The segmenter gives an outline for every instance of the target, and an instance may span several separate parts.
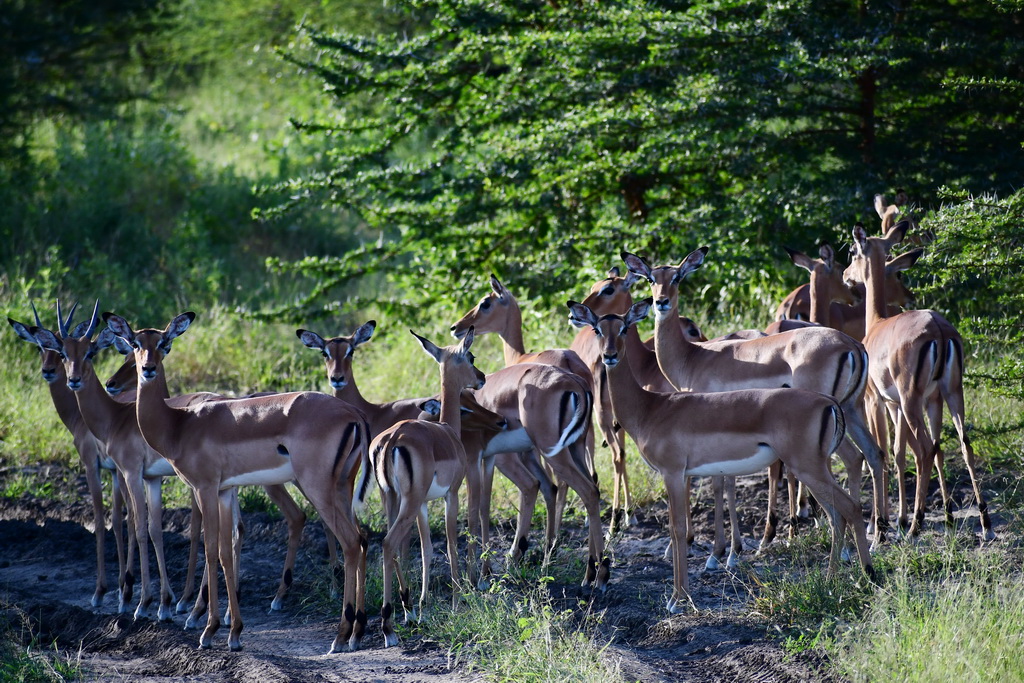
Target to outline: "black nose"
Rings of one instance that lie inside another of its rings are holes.
[[[67,383],[68,387],[74,391],[79,390],[82,386],[82,381],[80,377],[73,378],[69,376]]]
[[[659,299],[656,303],[656,307],[660,310],[667,310],[669,307],[669,300],[666,296],[666,298]]]

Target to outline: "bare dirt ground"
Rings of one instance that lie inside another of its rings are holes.
[[[326,568],[324,536],[319,523],[307,523],[293,587],[282,612],[268,613],[284,554],[285,525],[262,513],[247,514],[242,566],[243,652],[231,653],[226,648],[226,629],[222,628],[212,650],[198,651],[198,631],[183,631],[184,615],[167,624],[116,614],[116,589],[109,592],[104,605],[95,610],[89,603],[95,580],[94,543],[84,524],[92,517],[84,497],[84,481],[80,477],[81,502],[64,503],[28,496],[0,499],[0,608],[6,605],[8,623],[26,619],[39,643],[55,642],[61,652],[79,658],[86,680],[155,682],[176,681],[474,681],[485,675],[454,662],[446,650],[424,633],[405,633],[400,647],[384,650],[377,614],[371,611],[367,637],[360,652],[326,655],[337,626],[337,610],[301,598],[315,589],[322,590]],[[789,655],[766,622],[750,616],[749,578],[779,558],[759,558],[747,551],[740,573],[704,570],[712,519],[706,504],[694,514],[699,537],[690,565],[690,588],[700,612],[670,617],[663,607],[671,584],[672,566],[663,556],[667,541],[667,512],[661,504],[637,511],[637,521],[612,543],[613,577],[607,593],[592,598],[592,609],[600,613],[599,638],[611,643],[602,655],[618,666],[625,679],[647,681],[814,681],[835,679],[827,663],[811,654]],[[165,546],[176,592],[183,585],[188,544],[186,509],[165,512]],[[754,534],[760,534],[766,493],[763,477],[741,479],[741,524],[748,549],[755,546]],[[563,528],[562,547],[582,553],[586,542],[581,525],[573,518]],[[116,559],[112,537],[108,532],[108,581],[116,587]],[[434,572],[441,576],[448,570],[441,554],[443,538],[436,534]],[[549,589],[577,601],[582,594],[574,584],[552,584]],[[510,523],[498,521],[498,548],[511,541]],[[371,535],[371,562],[375,561],[379,537]],[[447,610],[447,598],[439,597],[432,609]]]

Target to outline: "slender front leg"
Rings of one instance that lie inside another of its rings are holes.
[[[175,610],[178,614],[188,611],[188,603],[192,600],[195,589],[195,575],[198,558],[198,551],[201,540],[201,532],[202,516],[194,492],[190,488],[190,497],[191,509],[189,527],[189,536],[190,544],[185,586],[182,595],[177,604]],[[205,600],[201,590],[197,598],[196,605]],[[191,615],[186,621],[186,629],[191,627],[189,623],[192,619]],[[203,611],[205,611],[205,602],[203,602]],[[196,618],[202,615],[201,611]]]
[[[230,627],[228,641],[228,645],[231,652],[241,650],[240,634],[243,628],[238,597],[238,584],[234,556],[233,539],[235,531],[233,502],[236,502],[237,491],[233,488],[220,492],[218,499],[218,510],[220,518],[218,547],[220,562],[225,579],[230,617]],[[215,612],[215,604],[211,597],[210,614]],[[211,587],[213,582],[211,572]],[[215,594],[212,589],[211,595]]]
[[[158,607],[158,621],[171,621],[174,612],[173,607],[175,597],[170,587],[170,580],[167,570],[163,544],[162,527],[162,497],[161,492],[162,478],[145,480],[148,511],[149,535],[152,540],[157,562],[161,585],[160,598],[160,603]]]
[[[97,575],[96,586],[91,601],[93,607],[100,607],[108,589],[105,570],[105,509],[103,501],[102,485],[99,470],[99,462],[100,452],[95,440],[90,437],[89,444],[75,444],[81,457],[93,510],[94,531],[97,565]]]
[[[134,512],[134,525],[140,563],[140,599],[134,614],[134,619],[146,618],[152,598],[149,570],[148,543],[149,529],[145,489],[141,471],[125,471],[125,481],[129,496],[129,501]]]
[[[265,486],[268,497],[277,505],[285,519],[287,526],[288,535],[286,556],[280,583],[270,608],[273,611],[280,611],[283,606],[283,600],[293,582],[293,570],[306,519],[306,515],[296,503],[284,485]],[[335,543],[334,536],[325,525],[325,530],[329,547],[333,548]]]
[[[689,533],[687,515],[688,502],[685,475],[668,473],[664,477],[667,498],[669,506],[670,530],[673,560],[673,587],[672,594],[667,604],[668,611],[674,614],[686,612],[686,604],[694,607],[688,591],[688,565],[686,545],[686,539]]]
[[[205,569],[207,577],[207,597],[208,601],[207,618],[207,624],[200,638],[200,647],[204,649],[211,649],[213,636],[220,627],[220,620],[217,607],[219,599],[218,592],[218,583],[217,564],[220,553],[220,538],[221,530],[218,492],[213,488],[197,491],[197,495],[203,520],[203,535],[205,555]]]

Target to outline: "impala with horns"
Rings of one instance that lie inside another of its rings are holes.
[[[93,511],[93,533],[95,538],[97,574],[96,585],[91,601],[93,607],[101,606],[107,588],[105,556],[105,511],[100,473],[103,469],[111,472],[111,526],[116,545],[119,569],[118,583],[119,613],[127,612],[132,599],[134,576],[130,566],[134,551],[133,520],[129,520],[127,551],[122,527],[124,492],[123,478],[111,459],[107,457],[105,444],[90,431],[83,418],[75,395],[67,385],[67,377],[59,353],[43,347],[27,325],[8,317],[8,321],[20,339],[37,346],[41,355],[41,374],[46,383],[59,418],[70,433],[84,471]],[[32,305],[36,330],[45,330],[33,303]],[[66,320],[59,322],[59,327],[69,327],[74,311],[73,307]]]
[[[201,511],[209,589],[209,605],[218,604],[217,561],[223,567],[230,615],[229,649],[241,649],[240,635],[243,627],[231,546],[232,519],[231,490],[240,485],[295,482],[341,544],[345,562],[345,575],[342,614],[331,652],[358,647],[365,629],[365,562],[366,540],[352,510],[354,482],[361,464],[368,461],[368,426],[361,412],[339,399],[316,392],[296,392],[227,401],[212,401],[186,408],[172,408],[162,399],[163,356],[170,351],[172,342],[189,328],[196,315],[190,311],[175,317],[165,328],[134,331],[125,319],[108,312],[103,317],[112,331],[133,346],[138,374],[137,418],[146,441],[167,459],[194,491]],[[208,649],[221,623],[216,610],[211,608],[199,645]]]
[[[679,284],[686,275],[700,267],[707,252],[707,246],[690,253],[678,266],[651,267],[642,257],[626,252],[622,254],[628,268],[651,283],[655,312],[655,343],[658,362],[663,372],[677,389],[693,391],[721,391],[751,388],[796,388],[819,392],[835,398],[843,408],[848,435],[860,450],[859,454],[850,443],[840,445],[839,454],[846,466],[851,494],[859,501],[862,455],[871,470],[874,496],[872,517],[876,543],[882,542],[888,523],[885,513],[881,451],[867,427],[863,404],[863,396],[867,378],[867,353],[859,342],[836,330],[814,326],[749,340],[734,340],[692,344],[681,333],[678,326]],[[765,540],[770,540],[770,529],[766,529]]]
[[[410,597],[410,589],[401,568],[396,561],[398,547],[410,533],[414,522],[418,527],[421,547],[422,575],[419,609],[420,614],[427,603],[431,560],[433,552],[427,515],[427,501],[443,497],[445,504],[445,524],[454,606],[457,602],[459,588],[458,522],[459,490],[468,468],[466,452],[461,441],[461,415],[460,394],[464,388],[481,388],[485,383],[484,375],[474,365],[470,350],[474,335],[472,326],[459,344],[443,348],[414,333],[422,348],[440,365],[441,389],[439,422],[404,420],[382,431],[369,446],[375,478],[381,490],[394,496],[397,507],[382,543],[383,583],[382,627],[386,647],[397,645],[398,639],[393,626],[392,580],[396,569],[406,621],[417,618]],[[470,537],[467,550],[467,566],[470,582],[475,582],[476,539]]]
[[[917,483],[911,534],[919,533],[924,520],[928,488],[933,468],[937,465],[946,523],[953,525],[952,506],[943,471],[943,455],[940,445],[943,402],[949,407],[978,505],[984,539],[994,538],[988,510],[976,474],[974,451],[965,433],[963,382],[964,353],[962,339],[954,327],[940,314],[931,310],[908,311],[886,318],[884,269],[892,248],[901,242],[910,226],[907,220],[893,227],[882,237],[869,237],[859,222],[853,229],[853,260],[843,276],[849,283],[860,282],[865,285],[867,298],[865,343],[870,359],[870,379],[876,393],[885,406],[894,425],[898,474],[900,525],[905,528],[907,516],[904,488],[905,448],[909,441],[917,466]]]
[[[853,531],[860,563],[870,577],[873,573],[864,524],[859,506],[835,481],[828,467],[829,457],[844,437],[843,412],[835,399],[820,393],[795,389],[753,389],[710,393],[652,392],[643,389],[633,375],[625,349],[626,330],[648,315],[652,298],[634,304],[625,316],[611,314],[599,317],[584,305],[569,301],[571,324],[592,329],[591,343],[600,346],[603,362],[608,368],[608,380],[615,415],[637,445],[646,462],[662,476],[668,497],[674,573],[673,589],[666,608],[677,614],[693,603],[688,590],[687,549],[686,478],[693,476],[735,476],[759,471],[781,458],[799,480],[807,485],[829,516],[833,541],[828,570],[835,571],[846,524]]]

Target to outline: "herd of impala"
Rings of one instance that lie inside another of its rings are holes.
[[[491,275],[491,291],[450,329],[458,343],[444,348],[416,335],[419,344],[440,366],[440,395],[375,404],[362,397],[353,376],[353,354],[376,330],[372,320],[347,337],[325,338],[309,330],[296,331],[301,343],[322,353],[333,396],[315,392],[267,393],[234,398],[206,392],[169,397],[162,359],[196,318],[190,311],[176,317],[163,329],[135,329],[117,314],[94,312],[73,328],[74,307],[65,317],[57,302],[57,331],[8,319],[17,334],[42,351],[42,374],[82,460],[94,507],[98,574],[92,605],[99,606],[107,589],[104,562],[105,515],[99,469],[112,470],[112,520],[119,564],[119,612],[132,603],[136,546],[140,560],[138,617],[146,616],[152,603],[147,546],[152,542],[160,576],[159,620],[168,620],[197,594],[186,627],[208,615],[199,646],[208,648],[218,627],[218,562],[226,580],[230,650],[239,649],[242,620],[238,602],[239,549],[243,532],[236,487],[261,484],[280,507],[288,525],[288,547],[280,585],[271,607],[278,610],[289,587],[305,516],[284,485],[292,481],[310,502],[344,555],[343,611],[331,652],[357,649],[368,622],[365,610],[367,538],[356,517],[375,482],[380,491],[388,526],[382,545],[384,594],[381,618],[386,647],[396,644],[392,579],[397,577],[404,618],[413,620],[426,603],[432,552],[426,502],[443,497],[454,602],[461,584],[458,539],[459,494],[464,480],[468,505],[466,571],[470,585],[485,586],[492,570],[484,549],[489,545],[490,499],[495,465],[520,489],[519,519],[508,561],[518,561],[526,550],[530,522],[538,492],[546,502],[545,557],[554,548],[569,487],[577,493],[588,516],[588,556],[583,584],[603,591],[610,577],[594,462],[594,421],[612,452],[614,468],[611,526],[630,523],[631,503],[625,465],[625,435],[634,441],[646,463],[662,476],[668,501],[674,580],[667,606],[672,613],[688,609],[689,478],[711,476],[716,499],[716,539],[707,565],[714,566],[725,556],[723,493],[733,520],[728,564],[735,564],[741,546],[735,516],[735,477],[769,469],[769,507],[762,548],[776,535],[776,483],[785,467],[790,477],[790,520],[797,515],[796,481],[808,488],[827,515],[832,531],[831,571],[840,560],[848,529],[865,573],[873,574],[868,542],[883,543],[890,520],[886,450],[891,442],[897,469],[897,523],[911,535],[921,532],[931,471],[937,466],[947,525],[953,522],[939,441],[944,403],[949,407],[972,482],[984,538],[994,535],[976,475],[973,449],[964,433],[963,346],[957,331],[935,310],[901,310],[910,296],[896,275],[919,259],[921,248],[889,258],[912,224],[879,196],[876,203],[883,234],[872,238],[859,223],[852,230],[851,264],[843,270],[826,244],[817,259],[790,250],[792,261],[810,272],[810,282],[789,295],[766,332],[745,330],[709,342],[679,310],[679,285],[708,255],[704,246],[674,265],[652,266],[640,256],[623,251],[626,274],[614,267],[581,303],[568,301],[569,322],[579,330],[570,348],[528,353],[524,350],[521,312],[513,294]],[[193,497],[188,580],[176,608],[162,549],[161,479],[174,474],[189,484]],[[502,337],[506,367],[484,377],[470,352],[475,336],[491,332]],[[404,572],[413,524],[418,528],[422,558],[421,593],[415,605]],[[124,364],[105,385],[97,377],[91,359],[109,345],[127,355]],[[907,445],[915,457],[918,481],[911,516],[903,487]],[[859,501],[863,464],[871,471],[873,499],[867,524]],[[833,452],[844,461],[850,491],[842,489],[829,469]],[[654,309],[654,339],[642,341],[635,326]],[[205,555],[202,588],[193,590],[201,529]],[[634,302],[630,289],[640,280],[650,283],[650,297]]]

